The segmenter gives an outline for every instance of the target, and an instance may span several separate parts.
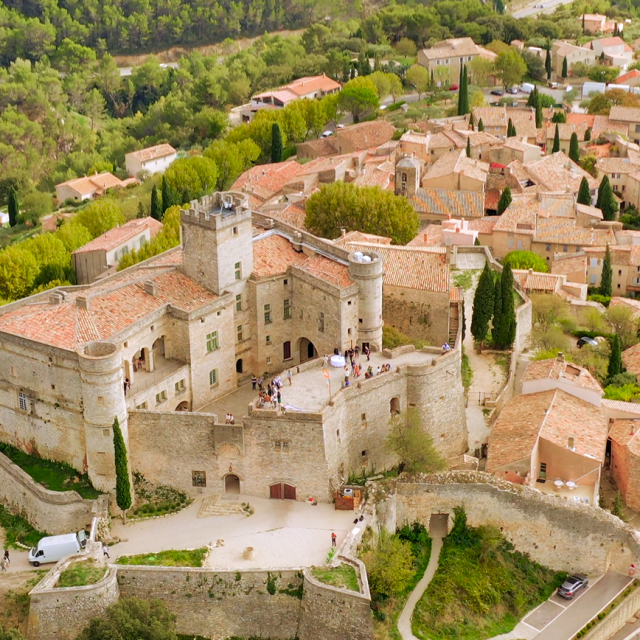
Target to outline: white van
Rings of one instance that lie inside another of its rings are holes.
[[[57,562],[63,558],[78,552],[86,546],[87,535],[85,531],[79,531],[79,532],[46,537],[41,539],[36,547],[32,548],[29,552],[28,558],[30,563],[35,567],[37,567],[44,563],[48,563]]]
[[[532,83],[523,83],[520,88],[521,91],[525,93],[532,93],[535,87]]]

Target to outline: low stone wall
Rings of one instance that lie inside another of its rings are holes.
[[[640,589],[637,589],[626,598],[618,606],[593,628],[590,632],[583,636],[584,640],[608,640],[615,633],[624,627],[626,623],[634,614],[640,610]],[[600,612],[593,612],[595,617]]]
[[[106,517],[108,513],[108,496],[104,495],[94,500],[84,499],[75,491],[58,492],[49,490],[34,481],[28,474],[15,464],[5,455],[0,453],[0,500],[10,511],[21,515],[37,530],[52,534],[62,534],[80,530],[90,526],[93,517]]]
[[[640,543],[634,530],[609,513],[597,507],[567,501],[559,497],[543,494],[533,489],[497,479],[489,474],[463,471],[452,471],[447,473],[399,479],[396,484],[395,522],[390,521],[394,508],[385,510],[385,526],[391,530],[405,522],[421,521],[426,524],[433,513],[447,513],[453,516],[454,507],[464,505],[469,523],[474,526],[489,524],[497,526],[519,551],[527,553],[537,562],[554,569],[572,572],[601,573],[609,569],[626,573],[630,563],[640,558]]]

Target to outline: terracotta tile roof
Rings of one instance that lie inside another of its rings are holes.
[[[338,131],[335,137],[336,143],[339,148],[340,142],[347,142],[358,150],[366,149],[379,146],[391,140],[396,129],[389,123],[385,121],[371,121],[352,125]]]
[[[99,174],[77,178],[55,185],[56,188],[64,186],[70,187],[82,195],[87,195],[95,193],[102,193],[110,188],[121,187],[123,183],[119,178],[108,172],[104,172]]]
[[[443,131],[438,133],[432,134],[429,139],[428,146],[429,149],[449,149],[452,151],[457,148],[461,148],[459,144],[457,144],[455,139],[451,136],[447,135],[448,132]]]
[[[316,139],[297,144],[298,149],[302,148],[305,152],[308,149],[314,152],[317,157],[324,157],[336,154],[338,151],[331,139],[327,138]]]
[[[334,243],[343,246],[347,245],[349,243],[369,243],[383,245],[390,245],[392,240],[391,238],[362,232],[355,230],[347,233],[334,241]]]
[[[476,124],[481,118],[483,123],[484,127],[490,126],[491,127],[506,127],[508,123],[508,120],[506,116],[506,109],[497,107],[474,107],[472,111]]]
[[[265,91],[259,94],[254,95],[253,99],[272,96],[276,97],[285,103],[297,98],[305,96],[318,91],[328,92],[332,92],[340,89],[341,85],[324,74],[323,75],[300,78],[288,84],[273,90]]]
[[[383,283],[387,285],[402,287],[435,292],[449,293],[450,289],[449,266],[446,262],[444,253],[432,251],[417,247],[383,246],[366,243],[349,243],[349,248],[354,251],[373,251],[382,257],[384,273]]]
[[[640,166],[631,162],[630,158],[605,157],[598,159],[597,166],[598,170],[608,174],[615,173],[626,174],[635,172],[639,170]]]
[[[631,123],[640,123],[640,108],[632,107],[612,106],[609,116],[610,120],[615,121]]]
[[[621,122],[614,122],[610,116],[602,115],[596,115],[592,130],[592,140],[597,138],[602,134],[610,132],[616,132],[624,135],[628,134],[628,124],[624,124]]]
[[[436,189],[426,189],[418,188],[415,196],[409,198],[418,213],[438,214],[444,217],[448,216],[470,218],[481,218],[484,213],[484,207],[483,194],[479,192],[456,191]]]
[[[615,84],[625,84],[629,81],[633,79],[640,78],[640,70],[634,69],[630,71],[621,75],[615,80]]]
[[[472,230],[477,231],[482,234],[491,234],[499,218],[496,216],[489,217],[483,217],[485,218],[471,220],[469,223],[469,229]]]
[[[627,371],[635,375],[640,375],[640,343],[639,343],[622,352],[622,361]]]
[[[615,243],[615,237],[611,229],[589,229],[579,226],[574,219],[550,218],[538,218],[534,237],[534,241],[548,243],[568,244],[582,246],[604,246]]]
[[[430,180],[445,177],[455,173],[460,173],[471,178],[486,182],[489,167],[488,163],[473,159],[466,156],[465,150],[455,150],[455,151],[444,154],[428,167],[422,180]]]
[[[162,223],[150,217],[132,220],[119,227],[115,227],[73,252],[75,254],[84,253],[101,250],[108,252],[118,247],[143,231],[149,228],[151,237],[154,237],[163,227]]]
[[[284,274],[290,266],[300,264],[304,262],[308,259],[305,254],[296,252],[288,239],[278,234],[271,234],[266,237],[253,241],[253,257],[254,261],[253,270],[253,275],[259,278]]]
[[[515,194],[510,205],[497,220],[494,231],[504,231],[521,233],[533,235],[543,219],[560,219],[575,226],[575,221],[573,217],[574,203],[572,194],[549,194],[538,193],[534,194]]]
[[[348,266],[320,255],[315,255],[302,262],[296,264],[295,268],[299,269],[342,289],[349,287],[353,284],[348,271]]]
[[[601,403],[603,407],[614,410],[623,411],[640,415],[640,404],[636,403],[609,400],[607,399],[602,399]]]
[[[640,420],[636,419],[615,419],[608,435],[613,441],[622,446],[627,447],[630,452],[637,456],[640,455],[640,438],[637,437],[640,430]],[[625,403],[619,402],[615,404],[631,405],[631,409],[627,408],[611,407],[623,411],[634,412],[634,405],[631,403]],[[640,405],[635,405],[639,410]]]
[[[578,193],[581,181],[583,177],[587,178],[591,190],[599,187],[599,182],[571,160],[561,151],[542,158],[532,163],[525,165],[524,168],[534,183],[548,191],[553,192]]]
[[[501,195],[501,190],[496,188],[486,190],[485,194],[484,203],[484,208],[486,212],[490,210],[495,211],[497,209]]]
[[[534,361],[529,363],[520,381],[525,382],[544,379],[561,380],[567,381],[578,387],[595,391],[602,392],[602,388],[597,381],[588,370],[573,363],[556,358],[546,360]]]
[[[273,214],[273,217],[287,224],[303,230],[306,229],[305,225],[306,213],[304,209],[295,204],[289,204],[286,208],[279,212]]]
[[[594,44],[597,43],[603,50],[606,48],[623,46],[626,51],[633,51],[619,36],[612,36],[614,37],[601,38],[593,40],[585,45],[592,49],[595,49]]]
[[[281,163],[261,165],[255,166],[243,173],[232,185],[231,190],[240,191],[247,193],[254,197],[259,201],[264,202],[276,193],[280,191],[287,182],[296,177],[303,174],[304,170],[304,165],[299,164],[294,160],[289,160]]]
[[[603,220],[603,215],[601,210],[595,207],[576,203],[575,208],[576,212],[599,220]]]
[[[596,116],[591,114],[575,113],[567,113],[566,116],[567,123],[574,124],[584,124],[588,127],[593,128]]]
[[[450,302],[464,302],[464,289],[460,287],[452,287],[450,295]]]
[[[559,140],[569,141],[574,133],[577,135],[578,141],[583,141],[586,130],[588,127],[586,123],[558,123],[546,122],[546,137],[547,141],[554,138],[556,126],[558,127]]]
[[[560,278],[556,275],[546,273],[534,272],[527,270],[513,270],[514,277],[525,291],[555,292],[559,285]]]
[[[634,316],[640,316],[640,300],[635,300],[630,298],[616,297],[618,296],[612,298],[610,302],[609,307],[623,306],[628,308],[632,310]]]
[[[530,458],[539,437],[566,450],[570,438],[574,438],[574,446],[573,453],[603,462],[607,437],[607,422],[601,409],[561,390],[557,389],[538,393],[517,396],[507,402],[494,426],[491,434],[487,466],[487,470]]]
[[[429,60],[434,60],[456,56],[470,56],[481,55],[490,59],[495,59],[498,55],[477,45],[470,37],[460,37],[462,38],[449,39],[436,43],[431,49],[422,49],[422,54]]]
[[[141,162],[146,162],[155,159],[162,158],[176,153],[176,150],[170,144],[160,144],[126,154],[126,156],[132,156]]]

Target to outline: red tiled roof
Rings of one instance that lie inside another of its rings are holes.
[[[640,375],[640,343],[639,343],[622,352],[622,360],[625,367],[628,372],[635,375]]]
[[[176,150],[170,144],[160,144],[126,154],[134,157],[141,162],[146,162],[155,159],[162,158],[176,153]]]
[[[555,380],[565,380],[581,388],[602,392],[602,388],[597,381],[588,370],[575,364],[556,358],[530,362],[527,367],[522,377],[522,382],[525,382],[549,378]]]
[[[264,238],[257,240],[253,243],[253,275],[259,278],[284,274],[291,265],[301,264],[309,258],[303,253],[299,253],[295,251],[290,241],[286,238],[277,234],[271,234]]]
[[[250,194],[263,202],[282,189],[287,182],[304,173],[304,165],[299,164],[294,160],[290,160],[280,163],[255,166],[243,173],[235,182],[232,186],[231,190],[241,191]]]
[[[621,75],[615,80],[615,84],[624,84],[630,80],[636,78],[640,78],[640,70],[634,69],[630,71]]]
[[[320,255],[315,255],[296,265],[297,268],[331,284],[340,288],[345,288],[351,286],[353,282],[350,277],[347,266],[335,261]]]
[[[143,231],[149,228],[151,237],[154,237],[163,227],[162,223],[150,217],[132,220],[121,226],[113,228],[75,251],[73,253],[84,253],[101,250],[108,252],[118,247]]]

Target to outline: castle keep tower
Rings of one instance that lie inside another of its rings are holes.
[[[221,295],[225,291],[234,291],[237,286],[251,275],[253,268],[252,235],[252,215],[248,203],[248,196],[242,193],[229,191],[216,193],[191,202],[189,210],[182,210],[181,215],[182,243],[184,256],[183,261],[183,269],[186,275],[217,295]]]
[[[125,442],[128,448],[127,413],[124,394],[121,353],[115,344],[108,342],[92,342],[79,349],[79,364],[82,387],[83,411],[85,435],[86,465],[90,479],[96,488],[105,491],[113,491],[115,486],[115,469],[112,424],[117,415]]]
[[[382,347],[382,292],[383,276],[382,259],[377,253],[357,251],[349,255],[349,274],[351,278],[358,286],[359,293],[358,310],[358,335],[357,340],[360,345],[368,344],[371,351],[380,351]]]

